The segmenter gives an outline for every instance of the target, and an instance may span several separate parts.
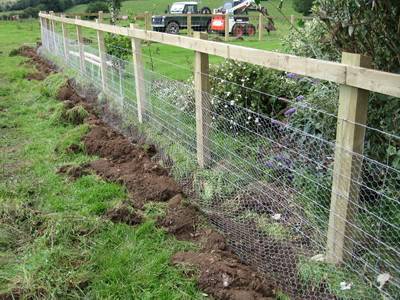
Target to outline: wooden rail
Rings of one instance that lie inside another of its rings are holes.
[[[225,58],[253,64],[277,70],[289,72],[351,86],[396,97],[400,97],[400,74],[389,73],[351,65],[343,63],[332,62],[302,57],[263,50],[228,44],[219,42],[198,39],[191,37],[174,35],[146,30],[134,29],[112,25],[76,19],[63,18],[58,16],[40,13],[39,17],[49,20],[83,27],[133,38],[165,44],[179,47]]]
[[[334,82],[340,85],[339,107],[330,215],[326,251],[326,260],[332,263],[341,264],[352,252],[352,244],[354,207],[358,200],[359,181],[362,162],[363,147],[365,140],[365,127],[367,118],[368,92],[376,92],[400,98],[400,74],[388,73],[370,69],[370,59],[357,54],[344,53],[341,63],[331,62],[233,45],[207,40],[206,33],[196,33],[194,37],[180,36],[140,29],[131,24],[129,28],[104,24],[101,23],[101,14],[98,21],[94,22],[55,16],[54,14],[40,13],[40,25],[50,31],[55,31],[54,23],[69,24],[76,26],[79,49],[79,53],[66,51],[66,55],[79,55],[82,69],[86,61],[94,61],[100,66],[103,74],[107,64],[104,57],[91,57],[83,51],[83,40],[81,28],[89,28],[97,31],[99,43],[99,52],[104,53],[103,33],[107,32],[128,37],[132,40],[132,46],[136,93],[138,101],[138,117],[140,122],[145,122],[146,94],[144,89],[143,74],[144,65],[141,53],[141,41],[149,41],[175,46],[195,51],[195,89],[197,156],[198,164],[202,167],[207,167],[210,159],[208,130],[210,119],[208,112],[210,103],[207,96],[209,92],[208,72],[209,68],[209,54],[274,69]],[[53,41],[46,41],[45,46],[51,49]],[[102,74],[103,88],[107,84]]]

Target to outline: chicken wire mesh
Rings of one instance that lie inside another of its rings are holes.
[[[139,125],[133,62],[104,53],[106,58],[105,83],[103,88],[98,49],[92,45],[82,45],[85,55],[84,67],[81,65],[78,42],[73,39],[64,40],[61,35],[42,28],[43,43],[42,54],[65,68],[75,71],[77,81],[83,84],[82,93],[97,91],[103,119],[122,132],[137,138],[139,133],[162,150],[156,159],[170,169],[171,173],[214,225],[225,235],[232,249],[242,260],[270,278],[291,299],[398,299],[400,295],[399,271],[400,169],[389,157],[399,150],[400,140],[398,133],[387,132],[360,124],[355,124],[302,99],[287,99],[242,85],[243,92],[267,96],[290,107],[284,114],[289,115],[301,110],[333,119],[333,124],[358,126],[367,132],[365,143],[379,142],[393,151],[382,156],[373,151],[362,155],[344,149],[325,133],[311,134],[302,126],[266,114],[257,110],[244,107],[231,98],[211,93],[202,93],[203,100],[211,104],[203,111],[208,121],[205,125],[204,150],[207,154],[208,168],[200,169],[196,164],[197,141],[196,137],[195,88],[192,81],[180,82],[149,69],[144,69],[144,76],[137,81],[144,86],[147,100],[143,123]],[[343,251],[345,262],[339,265],[326,262],[327,237],[338,224],[345,226],[344,240],[346,246]],[[340,206],[347,203],[347,216],[330,207],[333,197]],[[209,78],[222,85],[237,84],[222,78]],[[339,172],[333,168],[338,161],[345,161]],[[331,100],[337,104],[337,97]]]

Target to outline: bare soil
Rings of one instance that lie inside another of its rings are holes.
[[[58,99],[71,106],[81,105],[89,112],[89,116],[85,120],[91,127],[90,131],[83,139],[88,154],[100,156],[99,160],[80,167],[68,166],[62,168],[58,171],[74,178],[84,175],[88,172],[94,172],[106,180],[123,184],[131,195],[129,202],[124,203],[106,212],[105,217],[114,222],[122,222],[132,225],[140,223],[142,219],[140,210],[147,201],[168,201],[168,207],[166,216],[158,221],[159,225],[179,239],[197,242],[201,250],[197,252],[179,252],[172,257],[171,264],[191,266],[197,269],[191,276],[196,276],[199,286],[203,291],[216,299],[249,300],[274,299],[275,290],[270,281],[261,276],[249,267],[240,262],[239,258],[233,254],[227,245],[223,236],[217,232],[203,226],[204,218],[196,207],[185,203],[183,197],[181,189],[178,185],[170,176],[168,170],[153,162],[151,158],[156,154],[156,148],[152,145],[145,147],[139,143],[134,144],[128,139],[109,126],[96,116],[93,102],[79,96],[72,86],[70,81],[58,92]],[[31,57],[34,63],[39,65],[40,70],[53,72],[54,68],[44,60],[37,56],[34,50],[23,48],[21,54]],[[99,111],[108,111],[103,106]]]
[[[138,211],[133,208],[127,203],[122,203],[122,204],[115,207],[111,209],[106,212],[105,217],[115,223],[124,223],[132,226],[135,225],[140,224],[142,221],[142,216]]]
[[[24,56],[30,58],[29,62],[28,63],[32,65],[36,68],[37,72],[31,73],[33,74],[28,74],[26,78],[28,80],[43,80],[49,75],[56,72],[56,66],[48,61],[42,58],[41,56],[37,55],[36,49],[26,46],[20,47],[17,51],[19,55]]]

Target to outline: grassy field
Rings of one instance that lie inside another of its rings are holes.
[[[0,236],[0,298],[10,299],[9,294],[26,299],[64,299],[79,298],[102,299],[198,299],[202,297],[193,281],[183,276],[182,271],[168,265],[170,256],[178,250],[192,248],[190,244],[179,242],[156,227],[152,216],[147,216],[144,223],[136,227],[120,224],[114,224],[101,217],[106,210],[127,198],[127,193],[122,186],[105,182],[92,174],[73,181],[55,173],[59,167],[66,164],[77,164],[95,159],[84,154],[68,154],[62,151],[69,143],[78,142],[87,129],[85,125],[76,127],[56,123],[51,117],[58,104],[54,96],[62,77],[56,76],[43,82],[31,81],[24,79],[32,70],[24,58],[17,56],[9,57],[9,52],[25,43],[34,43],[38,37],[38,22],[0,22]]]
[[[153,43],[149,44],[144,44],[144,52],[147,68],[151,69],[173,79],[184,80],[190,78],[193,71],[194,52],[171,46]],[[275,23],[277,30],[269,34],[265,33],[264,40],[259,41],[257,37],[253,38],[237,39],[231,38],[229,43],[248,47],[273,51],[282,51],[282,40],[288,34],[290,27],[289,21],[281,19],[276,19]],[[157,0],[153,1],[138,0],[134,1],[123,1],[122,13],[130,15],[134,15],[148,11],[154,14],[163,12],[170,3],[174,2],[169,0]],[[273,0],[262,3],[268,8],[271,16],[282,17],[282,14],[288,17],[292,15],[300,16],[293,9],[291,0],[285,1],[282,9],[282,13],[277,8],[280,2],[279,0]],[[225,1],[219,0],[217,1],[202,1],[200,6],[208,6],[212,8],[220,6]],[[93,46],[95,47],[96,33],[90,30],[85,30],[85,36],[91,38],[94,42]],[[80,5],[72,8],[68,12],[85,12],[86,5]],[[220,63],[223,59],[211,56],[209,61],[213,64]],[[71,39],[75,39],[75,29],[71,27],[70,32]],[[211,35],[209,39],[223,40],[215,35]],[[130,47],[128,43],[127,48],[127,54],[129,54]],[[255,19],[254,24],[259,23]]]
[[[149,44],[145,43],[143,48],[147,67],[172,79],[185,80],[191,77],[193,70],[194,53],[192,51],[166,45],[151,43]],[[285,20],[280,19],[275,21],[277,29],[278,30],[265,35],[264,40],[260,41],[256,38],[246,38],[243,40],[231,38],[228,43],[249,47],[273,51],[282,51],[282,39],[288,34],[291,25]],[[168,5],[174,2],[169,0],[156,0],[152,1],[142,0],[136,0],[132,1],[123,1],[122,13],[132,15],[148,11],[152,13],[162,13]],[[267,8],[272,16],[283,16],[277,8],[279,4],[280,0],[272,0],[263,3]],[[282,12],[285,16],[298,15],[292,8],[292,0],[284,1]],[[84,29],[84,36],[92,40],[93,46],[96,50],[96,32]],[[223,0],[213,1],[210,0],[206,1],[202,1],[201,6],[207,6],[214,8],[222,4]],[[87,5],[79,5],[70,9],[68,12],[84,12]],[[74,27],[69,27],[70,39],[76,39],[76,31]],[[214,64],[224,61],[220,58],[210,56],[210,62]],[[38,35],[38,31],[37,22],[32,21],[32,25],[35,30],[32,34]],[[210,39],[222,40],[220,37],[213,35]],[[57,25],[57,29],[61,34],[61,26]],[[127,45],[127,50],[129,54],[130,46]]]

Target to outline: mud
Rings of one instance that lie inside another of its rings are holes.
[[[98,155],[100,159],[83,166],[64,166],[58,171],[72,178],[77,178],[90,172],[94,172],[106,180],[123,184],[129,192],[130,200],[106,212],[104,217],[114,222],[121,222],[131,225],[139,224],[142,220],[140,209],[147,201],[168,201],[168,207],[166,215],[163,219],[158,220],[158,224],[168,232],[175,235],[179,239],[193,241],[199,245],[201,250],[197,252],[180,252],[173,256],[171,264],[191,266],[198,270],[191,275],[197,277],[199,288],[216,299],[249,300],[273,299],[275,292],[270,280],[264,279],[249,267],[241,263],[237,257],[233,255],[223,236],[219,233],[204,226],[204,219],[198,209],[194,206],[185,204],[181,189],[178,185],[169,175],[168,170],[153,162],[152,157],[158,155],[156,149],[153,145],[141,144],[138,139],[135,144],[113,129],[96,116],[96,111],[107,112],[107,107],[94,107],[92,101],[80,97],[72,87],[73,83],[69,82],[58,92],[58,98],[71,107],[81,105],[89,112],[89,116],[84,120],[92,127],[83,140],[87,154]],[[31,50],[23,49],[27,56],[32,55],[32,60],[37,61],[37,56],[32,54]]]

